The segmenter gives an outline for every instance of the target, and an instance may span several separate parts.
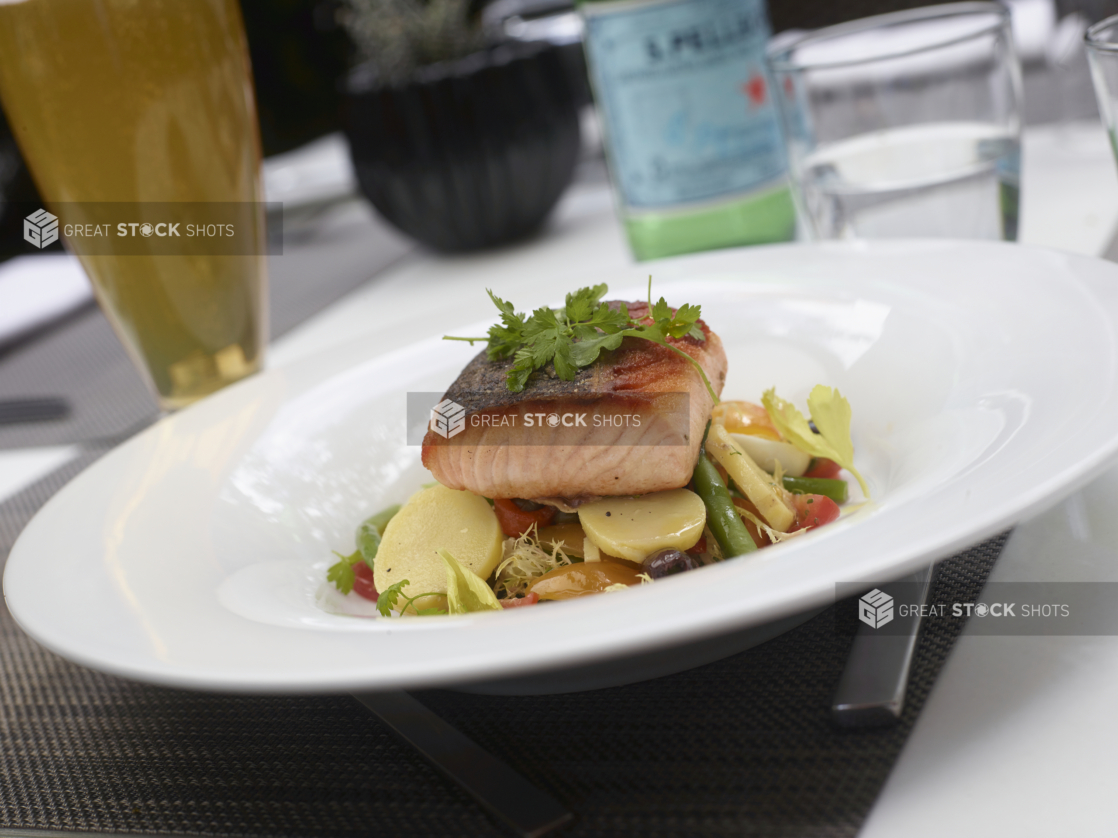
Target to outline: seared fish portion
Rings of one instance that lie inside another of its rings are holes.
[[[549,367],[536,373],[521,393],[508,392],[504,379],[513,361],[490,362],[483,351],[469,363],[443,397],[466,408],[466,428],[446,438],[429,429],[423,442],[422,461],[441,484],[492,498],[522,498],[544,501],[568,508],[593,497],[642,494],[682,487],[690,480],[713,401],[695,367],[671,350],[643,339],[629,337],[617,350],[603,353],[596,363],[579,371],[573,381],[560,380]],[[717,394],[722,392],[728,362],[720,339],[699,319],[706,341],[688,337],[670,341],[700,364]],[[629,303],[629,312],[636,321],[647,315],[646,303]]]

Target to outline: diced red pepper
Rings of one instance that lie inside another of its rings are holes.
[[[503,533],[509,537],[518,538],[534,526],[538,528],[549,525],[555,516],[557,510],[553,507],[544,505],[535,510],[523,510],[511,499],[494,499],[494,509]]]
[[[685,552],[696,555],[700,555],[707,552],[707,543],[706,543],[705,534],[700,536],[700,537],[697,543]]]
[[[379,594],[375,586],[373,572],[371,568],[362,560],[353,565],[354,577],[354,583],[353,590],[359,595],[374,602],[378,600]]]
[[[526,596],[519,598],[501,600],[502,607],[507,609],[535,605],[539,602],[539,595],[535,592],[529,592]]]

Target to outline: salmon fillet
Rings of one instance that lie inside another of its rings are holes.
[[[429,429],[423,441],[422,462],[442,485],[494,498],[525,498],[570,509],[594,497],[641,494],[683,487],[690,481],[713,402],[696,368],[672,350],[643,339],[627,337],[616,350],[603,353],[595,364],[579,370],[572,382],[559,379],[550,366],[537,372],[519,394],[508,391],[504,380],[513,360],[490,362],[483,351],[469,363],[443,396],[466,409],[466,428],[446,438]],[[687,337],[670,341],[700,364],[717,394],[721,394],[728,363],[720,338],[699,320],[705,341]],[[631,318],[640,321],[649,315],[646,302],[627,303]]]

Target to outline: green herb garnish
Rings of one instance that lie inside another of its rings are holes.
[[[484,580],[471,572],[463,569],[450,553],[444,550],[437,551],[446,568],[448,610],[437,608],[416,609],[413,604],[418,599],[428,596],[443,596],[442,592],[427,592],[409,596],[402,591],[410,582],[406,579],[400,580],[379,594],[377,605],[378,612],[384,617],[390,617],[393,609],[402,615],[410,608],[415,615],[426,616],[468,613],[489,610],[503,610],[493,591]],[[403,606],[396,605],[402,598]]]
[[[353,566],[359,562],[363,561],[363,556],[359,550],[348,556],[332,551],[340,560],[328,568],[326,576],[328,581],[334,583],[335,587],[343,594],[348,594],[352,591],[355,581]]]
[[[392,585],[383,592],[379,592],[377,603],[377,609],[379,614],[384,617],[390,617],[393,610],[398,599],[402,594],[402,590],[405,585],[409,584],[409,580],[404,579]]]
[[[348,594],[352,591],[355,581],[354,565],[363,560],[373,571],[375,558],[380,546],[382,536],[389,521],[400,509],[400,505],[394,505],[366,519],[358,528],[355,536],[358,550],[347,556],[331,551],[341,560],[328,568],[326,578],[343,594]]]
[[[378,612],[382,617],[391,617],[391,612],[395,609],[402,615],[410,606],[414,614],[421,616],[445,615],[448,611],[438,608],[432,608],[416,609],[413,605],[414,601],[427,596],[442,596],[442,592],[425,592],[410,597],[402,594],[403,588],[409,584],[409,580],[404,579],[388,587],[385,591],[380,592],[376,605]],[[404,604],[397,609],[396,604],[401,597],[405,600]]]
[[[695,359],[667,340],[688,336],[703,342],[705,336],[697,321],[701,315],[701,307],[685,304],[674,312],[662,296],[654,305],[651,300],[651,275],[649,285],[648,314],[644,322],[631,318],[624,302],[615,310],[600,300],[609,291],[606,283],[582,288],[567,296],[563,309],[538,308],[529,316],[516,312],[512,304],[487,291],[500,313],[500,322],[489,329],[488,337],[443,336],[445,340],[487,341],[487,357],[492,361],[513,357],[514,363],[507,376],[508,390],[521,393],[532,373],[551,363],[558,377],[564,380],[573,380],[578,370],[594,364],[602,351],[617,349],[626,336],[645,339],[676,352],[696,368],[715,402],[719,400],[703,369]]]

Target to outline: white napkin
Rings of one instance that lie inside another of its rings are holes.
[[[17,256],[0,265],[0,348],[11,343],[30,332],[87,304],[93,297],[90,284],[77,259],[72,254],[51,254]]]
[[[347,141],[341,133],[333,133],[319,138],[294,150],[267,158],[263,163],[264,190],[267,202],[280,202],[290,207],[337,199],[357,192],[357,183]]]

